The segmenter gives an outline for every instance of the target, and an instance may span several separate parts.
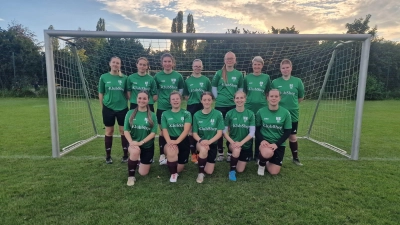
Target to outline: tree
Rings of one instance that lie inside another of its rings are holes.
[[[58,50],[59,48],[60,47],[58,38],[54,37],[50,38],[52,39],[52,44],[53,50]],[[53,25],[50,25],[48,29],[49,30],[54,30],[54,29]]]
[[[193,15],[189,13],[187,17],[186,32],[187,33],[195,33],[196,29],[195,31],[193,16]],[[185,44],[186,50],[186,52],[194,52],[195,49],[197,44],[197,40],[186,40],[186,46]]]
[[[298,32],[293,24],[291,28],[287,27],[282,29],[278,28],[275,28],[273,25],[271,28],[271,33],[274,34],[299,34],[300,32],[299,30]]]
[[[174,18],[172,22],[171,29],[171,33],[176,33],[176,18]],[[176,47],[177,49],[176,44],[177,46],[176,40],[171,40],[170,49],[170,51],[175,51]]]
[[[376,36],[377,32],[377,27],[375,24],[374,28],[370,29],[369,22],[370,22],[371,14],[367,14],[369,15],[366,15],[365,19],[361,18],[355,19],[353,23],[346,23],[345,27],[348,29],[346,33],[349,34],[370,34],[374,37]]]
[[[183,33],[183,12],[181,11],[179,11],[177,15],[173,20],[171,28],[171,32],[174,33]],[[174,39],[176,40],[171,40],[171,51],[175,51],[180,52],[178,51],[183,51],[183,39]]]
[[[96,31],[105,31],[105,20],[103,18],[99,18],[99,19],[96,26]]]

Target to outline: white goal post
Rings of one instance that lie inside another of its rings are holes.
[[[359,154],[361,129],[371,36],[366,34],[253,34],[177,33],[90,31],[44,30],[44,35],[52,147],[52,157],[59,157],[103,135],[100,105],[98,100],[97,83],[101,74],[108,72],[107,64],[110,57],[116,55],[122,59],[122,72],[127,75],[136,72],[136,59],[141,56],[148,57],[152,71],[161,70],[159,59],[160,53],[171,52],[177,60],[176,71],[190,71],[191,62],[198,57],[203,61],[204,71],[210,74],[223,67],[223,54],[232,50],[238,58],[236,68],[244,74],[251,73],[251,58],[260,55],[265,61],[263,72],[269,74],[272,80],[280,76],[279,63],[284,57],[293,61],[293,76],[302,78],[305,87],[305,101],[300,104],[300,116],[298,132],[299,138],[304,138],[341,154],[353,160],[358,160]],[[177,40],[182,44],[196,39],[192,47],[172,49],[171,41],[175,46]],[[53,39],[58,39],[60,46],[54,45]]]

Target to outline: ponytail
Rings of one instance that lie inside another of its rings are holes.
[[[224,64],[224,66],[222,68],[222,77],[225,83],[227,83],[227,75],[226,64]]]
[[[136,107],[131,115],[129,119],[129,123],[131,128],[133,127],[133,121],[136,116],[136,115],[138,111],[138,107]]]
[[[149,105],[147,105],[147,119],[151,128],[153,128],[154,124],[154,120],[153,122],[151,112]]]

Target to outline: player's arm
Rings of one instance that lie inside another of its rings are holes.
[[[99,95],[98,93],[99,97],[99,101],[102,109],[103,107],[103,103],[105,88],[105,84],[101,76],[99,80],[99,85],[98,89]]]
[[[299,82],[298,97],[298,103],[299,103],[304,100],[304,93],[305,95],[304,85],[300,79],[299,78]]]
[[[229,135],[229,127],[227,126],[225,126],[225,129],[223,131],[223,135],[226,140],[231,144],[234,144],[235,142]]]

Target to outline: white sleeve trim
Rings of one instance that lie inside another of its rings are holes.
[[[179,89],[178,91],[182,96],[183,94],[183,89]]]
[[[214,96],[214,98],[217,98],[218,94],[217,87],[212,87],[212,93]]]
[[[249,129],[249,135],[248,133],[249,136],[254,137],[255,135],[255,126],[250,126]]]
[[[225,130],[224,128],[223,133],[224,135],[228,130],[228,126],[225,126]]]

